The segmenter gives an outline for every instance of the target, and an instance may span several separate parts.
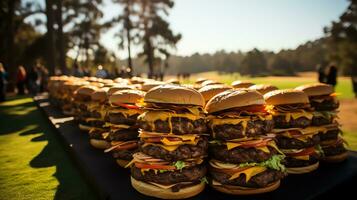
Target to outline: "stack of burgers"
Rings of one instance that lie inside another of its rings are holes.
[[[90,85],[86,85],[88,86],[83,86],[77,89],[74,93],[74,98],[75,114],[75,118],[78,122],[79,124],[79,128],[83,131],[89,131],[91,127],[90,126],[90,121],[89,123],[90,115],[91,117],[90,112],[88,112],[87,106],[91,101],[91,94],[96,91],[97,87],[92,86]]]
[[[113,156],[117,162],[120,166],[125,167],[132,159],[133,153],[137,152],[138,148],[138,133],[137,118],[142,112],[142,108],[137,104],[140,103],[144,96],[144,92],[137,90],[132,89],[126,90],[120,90],[112,94],[109,98],[109,102],[110,108],[108,109],[105,126],[111,129],[105,136],[106,140],[110,143],[111,147],[104,152],[113,152]]]
[[[318,152],[315,148],[319,143],[319,130],[315,127],[311,126],[313,116],[308,97],[306,93],[298,90],[287,89],[285,90],[276,90],[265,94],[264,97],[267,104],[267,111],[273,116],[274,122],[274,131],[277,135],[277,142],[280,149],[286,156],[284,165],[285,164],[288,173],[297,174],[308,173],[318,168],[319,164],[319,156]]]
[[[206,108],[208,114],[209,124],[212,139],[210,143],[209,151],[211,156],[209,163],[209,172],[212,178],[211,185],[214,189],[225,193],[238,195],[257,194],[273,191],[279,187],[280,181],[285,175],[285,169],[281,162],[284,157],[280,152],[274,140],[274,136],[267,134],[272,130],[273,126],[272,116],[265,111],[265,102],[263,96],[256,91],[247,89],[242,89],[238,90],[227,90],[215,96],[207,103]]]
[[[104,119],[106,115],[107,109],[106,103],[108,97],[107,93],[109,88],[103,87],[105,88],[99,88],[91,94],[91,101],[87,106],[87,110],[90,114],[90,118],[87,118],[86,121],[89,125],[91,127],[89,131],[90,144],[94,147],[100,149],[105,149],[109,147],[110,146],[103,136],[104,134],[108,132],[108,128],[104,127],[105,121]]]
[[[139,134],[140,139],[139,148],[140,152],[133,155],[133,161],[128,165],[132,165],[131,172],[131,182],[133,187],[139,192],[146,195],[166,199],[178,199],[187,198],[198,194],[204,189],[205,185],[206,166],[203,159],[207,156],[208,138],[205,134],[207,130],[203,108],[204,100],[201,94],[193,89],[175,85],[160,85],[148,91],[144,98],[145,105],[143,114],[138,117],[141,130]]]
[[[314,110],[313,115],[312,125],[317,127],[320,131],[320,145],[322,148],[322,155],[321,159],[328,162],[340,162],[346,159],[348,155],[347,151],[344,146],[343,141],[340,135],[341,131],[337,120],[337,110],[339,106],[339,103],[334,92],[334,89],[331,85],[319,83],[315,84],[304,85],[296,88],[297,89],[305,92],[309,96],[310,104]]]

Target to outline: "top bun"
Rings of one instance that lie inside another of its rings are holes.
[[[201,84],[202,88],[204,86],[210,85],[214,85],[221,84],[223,83],[213,80],[205,80],[207,81],[203,81]]]
[[[163,85],[157,86],[148,91],[144,99],[145,102],[156,103],[179,104],[186,105],[191,105],[204,106],[204,99],[203,97],[197,90],[190,88],[182,86],[169,84],[167,84]]]
[[[252,89],[257,91],[263,95],[271,91],[279,89],[277,87],[272,85],[266,84],[259,84],[257,85],[253,85],[248,88],[251,89]]]
[[[147,91],[148,91],[153,88],[160,85],[162,85],[165,83],[158,81],[149,81],[145,82],[141,87],[141,90],[146,92]]]
[[[297,87],[294,89],[299,90],[304,92],[309,96],[316,96],[325,95],[329,95],[333,93],[334,93],[334,89],[331,85],[322,83],[316,83],[314,84],[308,84]]]
[[[85,95],[89,96],[98,89],[97,88],[97,87],[90,85],[86,85],[84,86],[83,86],[77,89],[75,93],[78,95]]]
[[[135,88],[129,85],[122,84],[118,84],[114,86],[109,88],[108,94],[109,96],[118,91],[123,90],[133,89]]]
[[[206,106],[206,109],[208,113],[212,113],[228,109],[247,106],[254,105],[261,105],[265,104],[265,102],[263,96],[258,92],[253,90],[245,89],[236,90],[232,89],[233,90],[228,90],[216,95],[209,101],[208,102]]]
[[[309,103],[309,100],[307,94],[301,91],[292,89],[286,89],[282,90],[276,90],[266,93],[264,96],[266,103],[270,105],[277,105],[292,104],[305,103]]]
[[[227,90],[231,89],[231,87],[226,85],[208,85],[199,89],[198,92],[200,92],[204,98],[206,102],[210,100],[211,98],[220,93]]]
[[[202,82],[209,80],[205,78],[198,78],[195,82],[195,84],[199,84],[204,83]]]
[[[107,100],[107,96],[109,88],[107,87],[103,87],[105,88],[101,88],[97,90],[91,94],[91,100],[94,101],[101,102],[105,102]]]
[[[249,87],[254,85],[255,84],[247,81],[242,81],[238,80],[233,82],[232,82],[231,86],[232,84],[233,88],[249,88]]]
[[[119,103],[133,104],[137,103],[144,97],[145,93],[141,91],[137,90],[129,89],[131,90],[121,90],[114,93],[109,97],[109,103],[113,105],[117,105],[115,104],[117,103],[121,104]]]

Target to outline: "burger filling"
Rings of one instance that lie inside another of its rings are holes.
[[[139,123],[140,128],[146,131],[166,133],[185,134],[189,133],[193,134],[197,134],[206,132],[207,130],[206,124],[204,119],[205,115],[201,107],[197,106],[186,105],[184,106],[180,105],[168,104],[159,104],[147,103],[145,109],[146,111],[138,117]]]
[[[265,187],[272,183],[277,181],[281,179],[285,176],[285,167],[281,163],[284,157],[285,156],[279,155],[274,155],[267,160],[263,162],[254,162],[237,164],[227,163],[215,160],[212,160],[209,162],[210,172],[214,181],[212,184],[217,185],[227,185],[257,188]]]
[[[342,138],[338,137],[337,139],[333,140],[330,141],[332,142],[327,142],[327,140],[325,145],[322,145],[323,156],[327,157],[330,156],[338,155],[347,151],[345,147],[344,146],[344,142],[345,142]]]
[[[311,105],[316,111],[331,111],[336,109],[339,107],[339,103],[335,96],[337,95],[334,93],[330,95],[323,95],[319,96],[309,97]]]
[[[109,133],[105,139],[108,141],[126,141],[131,140],[138,139],[138,131],[134,129],[135,130],[129,129],[111,129],[109,132]]]
[[[286,167],[302,167],[311,165],[317,163],[319,160],[319,152],[314,148],[316,147],[308,147],[310,148],[300,149],[282,149],[282,150],[285,154],[286,155],[284,163]]]
[[[337,116],[337,112],[335,111],[315,111],[313,114],[312,125],[314,126],[318,126],[325,125],[333,123],[334,120]]]
[[[178,146],[175,150],[169,149],[169,148],[162,145],[143,143],[142,141],[140,144],[140,151],[148,155],[162,159],[168,161],[180,160],[193,158],[202,157],[206,156],[208,147],[208,142],[206,138],[202,138],[198,141],[197,145],[191,145],[187,144]]]

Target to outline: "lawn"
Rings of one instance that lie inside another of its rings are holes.
[[[193,74],[188,82],[192,83],[196,79],[199,77],[202,77],[219,81],[228,84],[236,80],[248,80],[256,84],[272,84],[276,86],[281,89],[288,88],[293,88],[303,84],[313,83],[316,82],[316,77],[312,74],[310,72],[308,76],[298,77],[250,77],[242,76],[238,73],[226,74],[220,74],[214,71],[212,72],[208,72]],[[338,79],[338,83],[336,87],[336,92],[340,94],[339,98],[344,99],[350,99],[354,97],[352,86],[351,79],[346,77],[341,77]]]
[[[56,134],[42,114],[37,108],[31,98],[27,97],[12,98],[7,102],[0,104],[0,199],[95,199],[94,193],[92,193],[90,188],[82,178],[79,172],[67,155],[55,134]]]

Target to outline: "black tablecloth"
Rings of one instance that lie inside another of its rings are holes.
[[[73,159],[78,165],[80,169],[97,191],[101,199],[123,199],[127,200],[142,199],[154,199],[137,193],[131,186],[129,169],[120,168],[110,154],[103,153],[103,151],[92,148],[89,143],[88,134],[80,131],[73,119],[65,116],[57,109],[50,105],[46,96],[38,96],[34,98],[40,107],[48,117],[50,121],[53,125]],[[208,187],[199,195],[191,199],[214,199],[218,200],[225,199],[302,199],[329,198],[337,195],[340,197],[356,192],[347,188],[353,185],[357,185],[357,153],[350,151],[350,157],[342,163],[336,164],[327,164],[321,163],[319,169],[311,173],[302,175],[290,175],[286,178],[282,180],[280,188],[273,192],[266,194],[240,197],[227,195],[215,191]]]

